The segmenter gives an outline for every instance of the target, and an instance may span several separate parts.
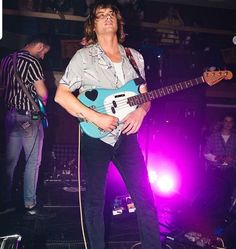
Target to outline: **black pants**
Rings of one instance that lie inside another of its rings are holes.
[[[106,179],[109,163],[112,161],[119,171],[134,202],[136,209],[137,216],[141,241],[143,249],[161,249],[160,238],[156,208],[155,208],[153,195],[148,178],[147,170],[142,153],[137,140],[137,134],[132,135],[122,135],[114,147],[111,146],[97,139],[91,138],[85,135],[82,135],[82,154],[85,164],[85,174],[86,184],[85,203],[84,214],[85,212],[86,225],[91,249],[105,249],[104,234],[104,222],[103,211],[105,200],[105,193]]]

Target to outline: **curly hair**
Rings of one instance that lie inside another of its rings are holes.
[[[98,9],[111,8],[112,10],[116,15],[118,27],[117,34],[118,42],[120,43],[124,42],[125,38],[124,27],[124,23],[123,18],[118,8],[114,3],[110,2],[99,1],[97,2],[91,6],[89,15],[84,25],[84,34],[87,45],[96,43],[97,41],[97,36],[94,30],[96,17],[96,12]]]

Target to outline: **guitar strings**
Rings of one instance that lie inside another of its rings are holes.
[[[130,105],[128,103],[128,99],[139,95],[135,95],[130,97],[129,97],[125,99],[115,101],[117,105],[117,107],[115,107],[116,109],[120,108],[122,109],[128,105],[129,107]],[[108,103],[108,104],[100,106],[97,106],[95,110],[97,110],[99,112],[105,112],[107,108],[111,108],[113,105],[112,103]],[[145,101],[145,102],[149,102],[147,101],[149,100]]]
[[[124,108],[128,106],[126,105],[130,106],[129,105],[127,101],[127,98],[126,100],[116,101],[117,105],[117,107],[115,107],[114,106],[112,103],[107,104],[102,106],[98,106],[95,110],[102,113],[106,111],[106,110],[112,108],[113,106],[115,109],[124,109]]]
[[[117,106],[116,108],[112,103],[108,103],[108,104],[96,107],[96,109],[95,110],[102,113],[106,113],[105,112],[109,107],[109,109],[113,107],[116,109],[123,109],[128,106],[130,106],[128,102],[128,99],[139,95],[135,95],[121,100],[115,101]],[[186,88],[181,88],[181,90],[187,89],[189,86],[189,82],[192,83],[194,81],[198,82],[196,83],[201,83],[203,82],[199,82],[199,78],[196,78],[196,79],[189,81],[185,81],[181,83],[183,84],[184,83],[186,84]],[[180,83],[176,83],[176,84],[168,86],[166,87],[171,87],[172,89],[175,85],[175,89],[179,91],[180,90],[179,87]],[[164,96],[170,92],[172,92],[167,90],[167,93],[163,90],[164,95],[160,94],[160,97]],[[149,95],[150,92],[145,92],[147,93],[142,93],[145,95]],[[221,78],[220,76],[220,80],[221,80],[226,76],[222,76]],[[148,102],[148,100],[144,102],[142,103]],[[217,81],[219,80],[218,78]],[[149,97],[151,97],[150,95]]]
[[[166,86],[164,90],[164,88],[157,89],[153,91],[149,92],[141,93],[143,94],[131,96],[125,99],[119,100],[114,102],[118,103],[117,104],[117,107],[115,107],[116,109],[121,108],[121,109],[125,107],[121,105],[127,105],[131,106],[128,103],[128,99],[133,97],[142,95],[145,99],[145,96],[149,96],[149,97],[151,101],[151,97],[153,97],[154,91],[156,96],[158,90],[159,93],[155,98],[158,96],[160,97],[164,96],[168,94],[174,93],[173,88],[174,86],[175,88],[175,90],[178,91],[180,90],[178,86],[179,86],[180,83],[176,83],[176,84],[168,86]],[[105,112],[107,108],[111,108],[112,107],[112,103],[111,103],[101,106],[99,106],[95,109],[99,112]],[[185,83],[187,88],[188,88],[188,84],[187,86],[188,81],[185,81],[181,83]],[[183,87],[180,89],[182,90],[186,89],[184,87]],[[195,80],[198,82],[196,78]],[[148,102],[148,99],[147,101],[144,102]]]
[[[124,107],[128,105],[131,106],[128,103],[128,98],[132,98],[133,97],[143,95],[141,96],[148,95],[151,93],[153,94],[153,92],[145,92],[147,93],[143,93],[139,95],[135,95],[122,100],[114,101],[117,103],[117,107],[114,108],[119,109],[117,108],[121,109],[125,108]],[[103,113],[107,110],[105,109],[111,108],[113,104],[112,103],[108,103],[108,104],[101,106],[96,107],[96,109],[95,110],[99,112]],[[164,96],[166,95],[165,91],[163,89],[164,95]],[[149,102],[147,101],[149,100],[145,101],[145,102]],[[161,94],[160,96],[162,96]]]

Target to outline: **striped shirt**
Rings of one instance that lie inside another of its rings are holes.
[[[19,83],[18,83],[14,74],[13,63],[12,58],[13,58],[12,54],[3,58],[1,62],[1,69],[0,76],[1,84],[4,89],[4,101],[7,108],[10,109],[14,108],[18,110],[30,111],[34,109],[28,98],[22,89]],[[29,92],[34,99],[37,95],[36,90],[34,86],[35,81],[42,80],[44,79],[43,71],[39,61],[36,57],[32,56],[29,52],[21,50],[17,54],[17,70],[19,75]]]

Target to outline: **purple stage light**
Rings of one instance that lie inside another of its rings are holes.
[[[175,189],[175,184],[174,180],[171,175],[168,175],[168,172],[167,174],[163,174],[159,176],[157,183],[157,185],[159,189],[160,192],[165,193],[169,193],[174,191]]]
[[[176,194],[179,190],[180,183],[180,179],[179,174],[174,163],[164,159],[160,160],[156,159],[154,164],[154,161],[150,159],[150,166],[149,164],[148,169],[149,179],[151,184],[154,192],[160,195],[166,195],[168,196]],[[151,166],[151,165],[155,165],[156,166]]]

